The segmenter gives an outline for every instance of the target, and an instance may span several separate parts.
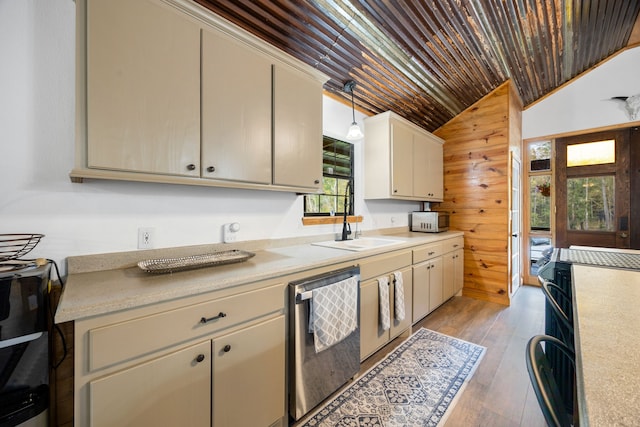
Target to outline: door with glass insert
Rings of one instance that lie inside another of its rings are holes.
[[[556,160],[557,172],[555,176],[556,198],[556,247],[567,247],[574,245],[628,248],[630,244],[629,234],[630,222],[629,149],[629,130],[619,130],[557,139],[556,152]]]

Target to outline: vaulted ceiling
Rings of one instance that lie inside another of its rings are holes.
[[[371,114],[391,110],[432,132],[508,79],[515,84],[525,106],[532,103],[627,45],[640,11],[640,1],[636,0],[273,0],[194,0],[266,41],[327,74],[331,78],[325,85],[326,91],[350,102],[350,95],[344,92],[344,83],[351,79],[357,82],[353,95],[358,108]]]

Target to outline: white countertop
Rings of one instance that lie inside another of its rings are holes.
[[[423,233],[405,232],[396,234],[370,235],[366,236],[399,239],[404,242],[382,248],[356,252],[313,245],[309,243],[253,251],[256,255],[245,262],[191,270],[166,274],[150,274],[144,272],[133,263],[130,267],[86,272],[74,272],[68,276],[55,316],[55,322],[60,323],[131,308],[224,289],[341,263],[349,262],[380,253],[409,248],[418,245],[455,237],[462,236],[462,232],[450,231],[443,233]],[[85,257],[92,263],[101,264],[100,255]],[[175,251],[171,251],[171,257],[179,256]]]
[[[609,268],[572,264],[573,305],[576,351],[576,371],[580,424],[584,426],[640,426],[640,322],[640,271]]]

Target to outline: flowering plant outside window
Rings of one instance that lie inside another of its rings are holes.
[[[541,183],[536,186],[538,192],[542,194],[542,196],[547,197],[551,196],[550,195],[550,184],[548,183]]]

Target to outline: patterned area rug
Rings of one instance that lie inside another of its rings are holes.
[[[423,328],[416,332],[391,353],[359,378],[342,392],[319,409],[302,425],[306,427],[314,426],[349,427],[436,426],[445,421],[449,410],[453,408],[455,401],[474,372],[485,352],[486,348]]]

